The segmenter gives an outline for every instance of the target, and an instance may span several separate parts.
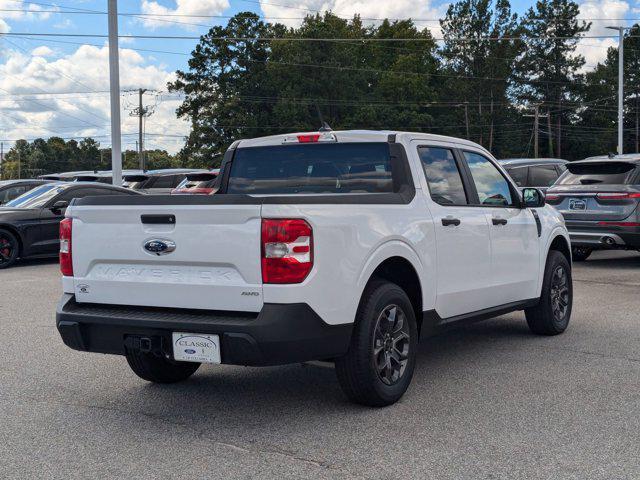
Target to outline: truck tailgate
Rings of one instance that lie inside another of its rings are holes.
[[[261,205],[229,205],[219,204],[177,205],[79,205],[70,207],[68,215],[73,218],[73,264],[76,301],[83,302],[145,306],[258,312],[263,306],[260,251]],[[175,245],[175,251],[159,255],[144,247],[154,241]]]

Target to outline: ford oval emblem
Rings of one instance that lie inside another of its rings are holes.
[[[161,239],[152,239],[145,242],[143,246],[144,250],[148,253],[159,256],[168,254],[172,252],[176,249],[176,245],[173,241]]]
[[[192,349],[184,349],[185,353],[190,354],[195,354],[196,352],[196,350]]]

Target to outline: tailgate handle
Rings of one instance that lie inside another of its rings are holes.
[[[176,223],[175,215],[159,214],[148,214],[146,215],[141,215],[141,222],[144,224],[168,224],[172,225]]]

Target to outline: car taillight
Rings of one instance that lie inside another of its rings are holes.
[[[73,276],[72,251],[72,224],[73,220],[70,218],[65,218],[60,223],[59,231],[60,235],[60,249],[59,253],[60,269],[63,276]]]
[[[599,200],[620,200],[629,199],[640,198],[640,193],[618,192],[604,192],[596,194]]]
[[[559,195],[555,194],[546,194],[545,196],[545,200],[548,201],[558,201],[560,197]]]
[[[263,283],[274,284],[286,284],[301,283],[307,276],[313,267],[313,234],[311,226],[305,221],[301,219],[263,219],[261,236],[262,274]]]

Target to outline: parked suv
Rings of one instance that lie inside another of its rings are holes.
[[[611,157],[596,157],[568,164],[567,170],[547,193],[547,202],[555,207],[563,214],[572,242],[573,259],[577,261],[586,260],[595,249],[640,249],[640,212],[638,206],[640,202],[640,154]]]
[[[72,203],[61,226],[61,267],[64,293],[57,311],[57,327],[66,345],[77,350],[124,355],[133,371],[147,381],[166,383],[187,379],[204,363],[260,366],[319,360],[334,360],[338,381],[350,400],[380,407],[397,401],[409,386],[418,356],[418,338],[450,327],[523,309],[530,329],[536,334],[557,335],[567,328],[573,306],[569,238],[560,213],[545,204],[542,192],[524,188],[524,198],[490,153],[471,141],[428,134],[360,131],[322,132],[272,136],[235,142],[224,157],[219,191],[214,195],[150,196],[86,198]]]
[[[568,161],[562,159],[548,158],[540,158],[536,159],[524,158],[519,158],[515,159],[506,159],[498,160],[519,187],[534,187],[544,191],[556,182],[559,177],[566,169],[566,165]]]

